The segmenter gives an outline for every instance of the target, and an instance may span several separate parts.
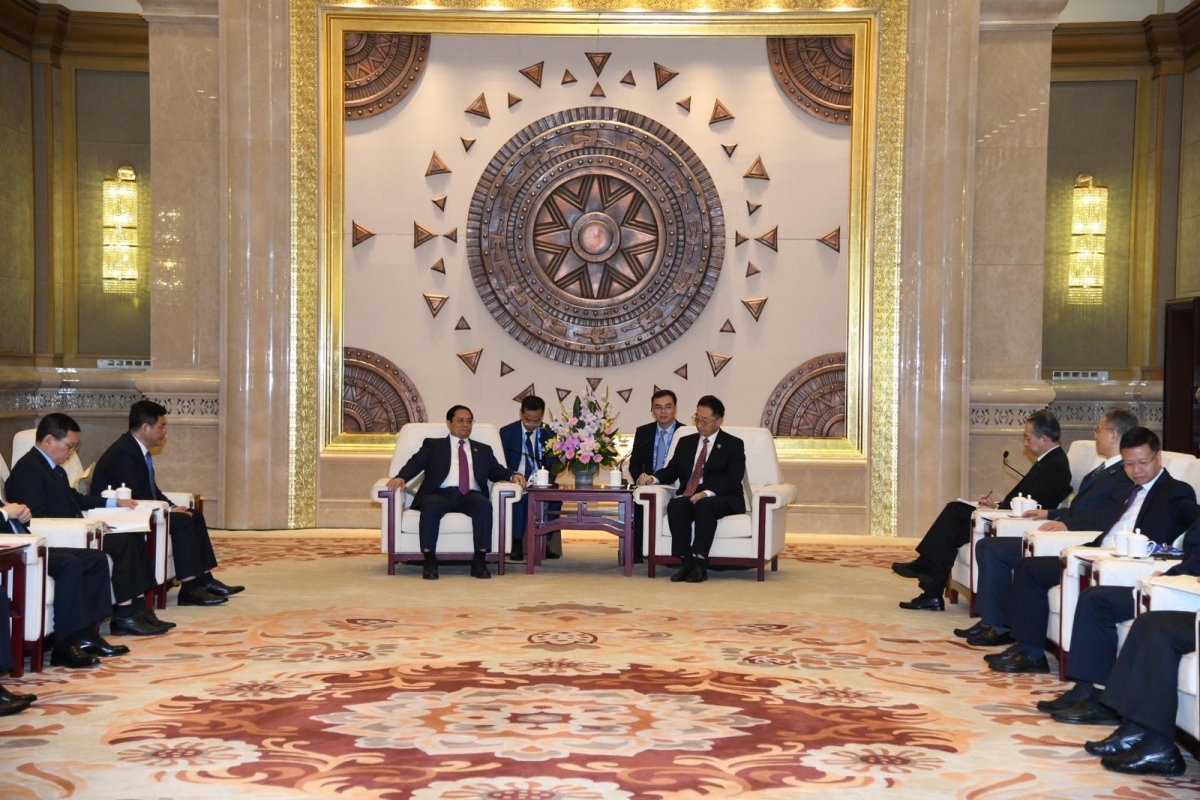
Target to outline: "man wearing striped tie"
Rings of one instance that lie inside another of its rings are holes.
[[[628,461],[630,478],[636,482],[645,474],[651,474],[665,466],[672,441],[677,430],[682,424],[676,419],[677,397],[671,389],[656,389],[651,398],[654,421],[640,426],[636,429]],[[634,515],[635,545],[635,564],[643,561],[643,543],[640,533],[644,530],[643,511],[641,505],[635,505]]]

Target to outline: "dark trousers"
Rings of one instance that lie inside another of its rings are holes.
[[[1072,639],[1066,674],[1069,678],[1103,685],[1108,683],[1109,675],[1117,656],[1118,639],[1116,627],[1119,623],[1132,619],[1135,611],[1132,588],[1119,586],[1093,586],[1082,592],[1074,615]]]
[[[676,497],[667,504],[667,516],[672,539],[672,555],[679,558],[701,557],[707,558],[713,542],[719,519],[734,512],[728,497],[717,496],[704,498],[693,503],[690,497]]]
[[[523,496],[521,500],[513,505],[513,522],[511,537],[513,542],[523,542],[527,525],[528,498]],[[557,555],[562,555],[562,547],[561,532],[557,531],[546,536],[546,551]],[[546,519],[557,519],[562,506],[561,502],[556,501],[545,504]]]
[[[1008,623],[1013,637],[1031,654],[1043,654],[1049,617],[1048,590],[1060,584],[1061,564],[1058,555],[1021,558],[1014,569],[1012,594],[1010,599]]]
[[[112,614],[111,589],[107,558],[104,553],[95,550],[51,547],[49,551],[48,573],[55,580],[54,617],[55,636],[61,643],[75,634],[103,620]],[[42,613],[36,609],[30,609],[27,613]]]
[[[0,587],[0,672],[7,673],[13,668],[12,640],[10,633],[11,620],[10,615],[9,599],[6,591]],[[44,613],[41,609],[29,611],[31,613]],[[23,637],[24,631],[18,631],[17,635]]]
[[[946,505],[927,531],[916,549],[926,566],[925,575],[919,582],[921,590],[928,594],[940,594],[944,589],[954,563],[958,549],[970,540],[970,526],[973,507],[968,504],[955,501]]]
[[[420,508],[419,538],[422,551],[435,552],[442,517],[449,513],[463,513],[472,519],[474,552],[491,551],[492,507],[488,496],[478,491],[471,491],[464,495],[455,487],[446,487],[431,492],[423,498]]]
[[[985,624],[1002,632],[1008,629],[1008,608],[1013,586],[1013,571],[1021,556],[1023,539],[1019,537],[988,537],[979,540],[975,549],[975,558],[979,576],[975,596],[975,609]]]
[[[112,574],[112,591],[118,604],[142,596],[156,586],[153,566],[150,561],[144,534],[120,533],[108,533],[103,537],[102,548],[103,552],[113,559]]]
[[[196,510],[189,513],[177,512],[170,513],[169,524],[173,555],[177,576],[183,578],[199,576],[216,568],[217,562],[203,514]]]
[[[1111,671],[1108,684],[1100,700],[1123,717],[1151,731],[1173,738],[1176,726],[1178,670],[1181,657],[1196,649],[1195,613],[1180,611],[1149,611],[1136,619]]]

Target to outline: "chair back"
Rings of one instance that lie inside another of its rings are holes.
[[[36,429],[23,429],[14,434],[13,443],[12,460],[14,464],[21,457],[34,447],[36,443]],[[67,474],[70,485],[74,488],[85,470],[77,452],[72,454],[63,467]]]
[[[449,430],[444,422],[428,422],[424,423],[406,423],[400,430],[391,462],[389,467],[388,476],[395,476],[409,459],[416,453],[427,438],[443,438],[449,436]],[[473,426],[471,439],[491,447],[496,458],[503,463],[503,450],[497,426],[486,423],[477,423]],[[406,485],[406,493],[414,494],[423,475]]]
[[[744,443],[746,459],[746,467],[743,484],[746,501],[749,505],[751,494],[751,487],[782,483],[781,475],[773,436],[769,430],[763,427],[723,426],[722,430],[741,439]],[[673,457],[677,443],[683,438],[697,432],[695,426],[683,426],[675,432],[667,457],[668,461]]]
[[[1163,467],[1174,477],[1178,479],[1183,480],[1189,469],[1197,460],[1193,455],[1186,453],[1162,450],[1160,453]]]
[[[1070,466],[1072,487],[1073,491],[1077,491],[1084,476],[1096,469],[1100,464],[1102,460],[1100,456],[1096,451],[1094,439],[1082,439],[1071,443],[1067,453]]]
[[[2,456],[0,456],[0,500],[3,496],[3,484],[10,475],[10,471]]]

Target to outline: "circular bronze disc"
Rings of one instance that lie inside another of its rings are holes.
[[[345,347],[343,361],[343,431],[353,433],[380,432],[397,432],[407,422],[426,422],[426,413],[420,393],[405,373],[385,357],[368,350]]]
[[[598,367],[629,363],[648,356],[673,342],[696,320],[714,290],[724,255],[724,223],[720,201],[712,180],[699,158],[679,136],[649,117],[612,107],[581,107],[562,111],[530,124],[502,146],[485,169],[471,201],[467,229],[468,260],[476,288],[498,324],[529,349],[562,363]]]
[[[843,438],[846,434],[846,392],[845,353],[831,353],[809,360],[790,371],[777,385],[769,397],[761,418],[761,424],[777,436]]]
[[[392,107],[407,95],[415,85],[426,65],[430,44],[430,34],[403,34],[348,32],[344,36],[344,106],[347,119],[358,119],[374,116]]]
[[[777,83],[791,102],[812,116],[827,121],[842,124],[850,124],[853,80],[853,37],[789,37],[766,39],[769,64]]]

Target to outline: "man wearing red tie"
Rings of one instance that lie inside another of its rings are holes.
[[[673,456],[666,466],[652,474],[643,474],[638,481],[640,485],[678,483],[682,488],[677,496],[668,503],[667,513],[672,539],[672,555],[681,559],[683,565],[670,581],[696,583],[707,581],[707,561],[720,517],[746,512],[743,482],[745,467],[744,441],[719,429],[725,412],[723,402],[713,396],[707,395],[699,399],[693,422],[698,432],[680,439]]]
[[[442,517],[449,513],[463,513],[472,519],[474,552],[471,568],[472,577],[486,579],[491,577],[485,559],[490,547],[493,509],[487,491],[489,482],[512,481],[524,487],[526,478],[518,471],[509,470],[498,462],[490,446],[470,439],[474,415],[467,406],[455,405],[445,415],[450,434],[447,438],[427,438],[420,448],[388,483],[387,487],[394,492],[403,491],[407,483],[424,472],[424,476],[413,500],[412,508],[420,510],[419,537],[425,561],[423,579],[438,580],[436,546]]]

